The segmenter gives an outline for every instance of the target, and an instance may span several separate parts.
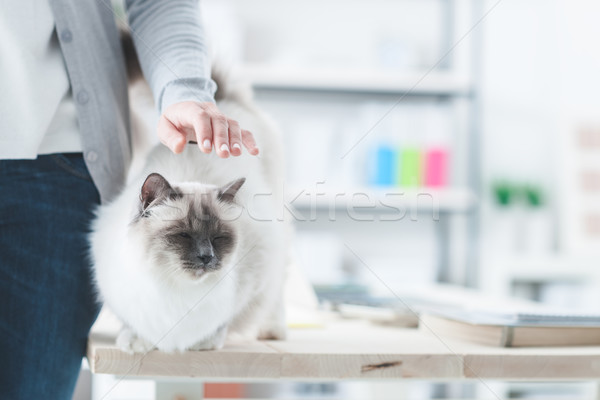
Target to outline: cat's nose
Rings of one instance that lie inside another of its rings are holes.
[[[203,266],[207,266],[211,263],[214,262],[215,256],[211,243],[206,239],[198,243],[196,250],[196,256],[198,260]]]
[[[213,246],[200,246],[197,251],[197,255],[196,253],[197,258],[203,265],[207,265],[213,261],[214,257],[214,253],[212,247]]]
[[[213,255],[209,254],[199,254],[197,257],[203,265],[207,265],[212,261],[213,257]]]

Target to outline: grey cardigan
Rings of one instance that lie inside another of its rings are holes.
[[[126,69],[110,0],[50,0],[60,44],[66,65],[77,110],[85,162],[104,202],[111,200],[120,190],[125,181],[125,176],[131,157],[131,149]],[[125,0],[128,21],[143,72],[152,90],[160,112],[173,103],[187,100],[202,101],[212,101],[217,86],[210,78],[210,68],[203,31],[201,26],[198,0]]]

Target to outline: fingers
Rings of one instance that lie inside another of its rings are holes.
[[[206,153],[210,153],[212,150],[212,127],[210,115],[206,111],[201,109],[195,115],[193,119],[193,125],[197,144],[202,152]]]
[[[241,129],[237,121],[229,119],[221,113],[215,104],[207,102],[203,103],[191,102],[182,102],[171,105],[167,108],[159,120],[158,133],[161,142],[176,153],[181,153],[188,141],[196,141],[201,151],[208,154],[214,149],[219,157],[226,158],[230,155],[237,156],[242,155],[242,145],[247,148],[250,154],[255,155],[259,152],[253,136],[249,131]]]
[[[230,154],[229,135],[229,130],[227,118],[219,113],[212,116],[211,120],[212,126],[213,138],[215,150],[218,156],[223,158],[227,158]]]
[[[229,141],[231,154],[234,156],[238,156],[242,154],[241,141],[241,129],[238,122],[234,120],[228,120],[229,132]]]
[[[195,129],[197,133],[197,141],[202,151],[209,154],[214,146],[216,154],[220,157],[227,158],[229,155],[238,156],[242,154],[242,131],[238,122],[228,118],[220,112],[214,104],[209,103],[198,113],[200,114],[196,119]]]
[[[246,148],[247,148],[251,155],[257,155],[259,154],[259,150],[257,146],[254,138],[251,132],[247,130],[241,130],[242,143],[243,143]]]
[[[158,127],[158,134],[160,142],[177,154],[182,152],[185,146],[186,142],[186,136],[182,133],[163,115],[159,120]]]

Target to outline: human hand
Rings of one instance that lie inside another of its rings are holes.
[[[177,154],[182,152],[186,144],[190,141],[196,142],[203,153],[211,153],[213,146],[218,157],[226,158],[230,155],[237,156],[242,154],[242,143],[253,156],[259,153],[252,133],[241,128],[238,122],[228,118],[219,111],[216,105],[210,102],[202,102],[186,101],[173,104],[166,109],[161,116],[158,123],[158,136],[161,142]]]

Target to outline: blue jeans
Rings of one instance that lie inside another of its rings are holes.
[[[99,203],[99,195],[91,179],[80,153],[39,156],[36,160],[0,160],[0,399],[71,399],[85,350],[88,332],[99,311],[91,279],[86,236],[95,206]]]

